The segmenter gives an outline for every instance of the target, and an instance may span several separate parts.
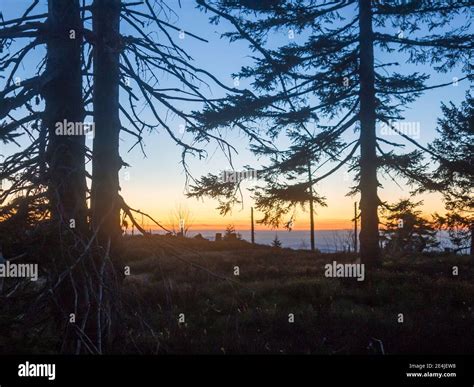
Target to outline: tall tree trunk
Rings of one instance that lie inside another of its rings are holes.
[[[255,237],[254,220],[254,210],[252,206],[251,208],[251,243],[254,244],[255,244]]]
[[[358,221],[357,206],[357,202],[355,202],[354,205],[354,251],[357,255],[358,251]]]
[[[474,263],[474,224],[471,224],[470,231],[471,238],[470,241],[470,254],[472,261],[473,265]]]
[[[42,92],[45,102],[44,124],[49,136],[46,158],[48,165],[48,194],[51,211],[51,219],[58,233],[52,233],[54,246],[59,256],[52,258],[51,271],[57,275],[67,270],[71,270],[69,275],[62,280],[53,295],[57,321],[64,332],[62,351],[68,353],[76,352],[78,339],[76,325],[69,323],[70,316],[74,315],[80,321],[87,313],[87,296],[83,290],[87,280],[79,264],[73,269],[73,263],[82,253],[78,248],[77,238],[83,238],[87,231],[87,216],[85,158],[85,135],[76,133],[76,124],[82,124],[85,117],[82,93],[82,25],[79,0],[48,0],[48,29],[46,67],[46,76],[47,82]],[[73,128],[71,135],[68,131]]]
[[[310,234],[311,250],[315,252],[315,246],[314,215],[314,207],[313,192],[312,183],[311,164],[309,160],[308,162],[308,172],[309,190],[310,200],[309,198],[310,219]]]
[[[370,0],[359,0],[360,55],[359,73],[360,81],[360,145],[361,149],[360,162],[360,183],[361,199],[360,203],[361,215],[360,248],[361,262],[371,265],[378,265],[380,261],[379,237],[378,226],[378,199],[377,190],[378,186],[377,175],[376,134],[376,113],[375,90],[374,55],[372,20],[372,8]]]
[[[48,0],[48,29],[49,33],[47,45],[46,73],[49,80],[42,91],[45,99],[45,118],[44,123],[48,129],[49,139],[47,154],[47,159],[49,166],[49,197],[51,209],[51,217],[54,224],[81,232],[86,231],[87,216],[85,159],[85,136],[79,135],[65,135],[64,131],[68,129],[60,126],[66,123],[74,124],[83,122],[85,117],[82,96],[82,81],[81,66],[82,44],[82,26],[79,7],[79,0]],[[57,132],[56,129],[62,129],[63,133]]]
[[[121,234],[120,221],[119,180],[119,171],[121,167],[121,159],[119,153],[119,137],[121,125],[119,117],[119,82],[120,78],[119,57],[121,48],[120,31],[120,16],[121,0],[95,0],[93,4],[93,29],[97,40],[94,49],[94,94],[93,98],[95,126],[95,135],[93,143],[93,176],[91,202],[92,224],[94,231],[98,231],[98,242],[105,247],[110,242],[113,253]]]

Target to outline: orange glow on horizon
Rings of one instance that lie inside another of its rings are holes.
[[[134,208],[138,208],[151,216],[167,229],[173,231],[177,231],[179,227],[179,215],[176,208],[183,206],[185,215],[185,226],[190,232],[199,231],[209,231],[224,232],[230,224],[238,231],[251,230],[250,214],[251,200],[247,200],[245,207],[238,206],[225,216],[221,215],[216,208],[217,203],[213,200],[205,201],[199,201],[186,199],[181,192],[166,192],[159,196],[153,191],[140,190],[135,186],[133,190],[126,195]],[[356,199],[346,197],[344,192],[338,190],[335,194],[328,195],[328,207],[317,207],[315,214],[315,230],[352,230],[354,226],[352,220],[354,216],[354,203]],[[445,211],[443,203],[437,195],[425,194],[415,200],[423,199],[424,203],[421,208],[423,215],[426,219],[431,220],[431,215],[436,212],[442,215]],[[310,229],[308,210],[299,209],[296,213],[284,215],[281,226],[275,230],[284,230],[284,225],[293,216],[294,221],[293,230],[298,231],[305,231]],[[136,221],[146,230],[151,230],[155,232],[165,232],[146,217],[135,214]],[[276,229],[257,223],[264,215],[258,211],[254,211],[255,231],[269,231]],[[400,198],[407,197],[402,195],[398,196],[394,191],[386,191],[383,195],[389,203],[394,203]],[[382,222],[382,211],[378,214]],[[360,231],[360,220],[358,226]]]
[[[197,231],[223,231],[230,225],[234,226],[236,231],[250,230],[251,226],[250,222],[244,221],[233,221],[229,219],[227,222],[225,219],[219,223],[195,222],[191,222],[188,226],[190,232]],[[315,226],[315,230],[345,230],[353,228],[353,224],[350,220],[332,219],[327,219],[325,220],[320,220]],[[295,231],[306,231],[310,229],[309,222],[299,222],[291,229]],[[164,231],[153,223],[145,222],[143,226],[145,230],[160,231]],[[266,231],[275,230],[268,226],[255,223],[255,231]],[[166,223],[161,224],[166,228],[170,229],[172,226]],[[276,230],[286,230],[281,224]]]

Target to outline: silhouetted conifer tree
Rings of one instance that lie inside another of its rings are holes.
[[[235,30],[222,34],[232,41],[243,40],[249,43],[254,55],[254,64],[243,68],[237,76],[250,79],[257,96],[250,92],[239,95],[231,95],[215,109],[208,109],[201,117],[201,123],[204,128],[227,127],[246,127],[255,143],[254,150],[259,154],[274,152],[273,146],[261,139],[264,133],[273,139],[288,128],[303,131],[315,122],[320,131],[306,145],[322,152],[338,143],[338,156],[327,155],[331,165],[311,181],[316,184],[348,163],[355,169],[357,186],[350,193],[360,193],[361,224],[360,241],[360,253],[363,262],[373,265],[380,264],[378,207],[382,203],[378,196],[378,171],[392,172],[412,178],[422,173],[421,153],[427,149],[393,123],[403,119],[403,109],[428,89],[451,85],[452,81],[437,85],[427,85],[429,76],[418,71],[406,74],[405,64],[426,65],[439,72],[447,72],[459,65],[467,74],[473,47],[473,36],[469,29],[469,23],[452,23],[455,18],[469,18],[474,1],[373,1],[365,0],[317,1],[313,0],[301,1],[197,0],[202,9],[212,14],[212,22],[227,21]],[[193,187],[192,195],[209,195],[215,198],[220,187],[228,203],[233,190],[227,185],[219,187],[216,180],[211,176],[206,176]],[[393,133],[420,148],[410,153],[397,155],[393,150],[404,146],[386,136]],[[357,132],[357,141],[352,144],[347,140],[350,130]],[[397,53],[397,59],[385,60],[387,54]],[[376,124],[383,125],[380,136],[376,130]],[[458,76],[455,82],[463,81],[467,76]]]

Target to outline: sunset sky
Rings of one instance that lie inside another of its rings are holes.
[[[130,207],[144,211],[168,226],[170,216],[178,205],[187,207],[191,211],[192,229],[223,229],[228,224],[234,224],[237,229],[249,229],[251,198],[245,191],[243,208],[235,208],[232,213],[223,218],[215,208],[218,202],[206,198],[205,202],[185,197],[185,175],[180,164],[181,151],[163,130],[145,135],[144,139],[146,159],[137,147],[128,152],[135,140],[126,134],[122,136],[121,150],[122,158],[132,167],[120,170],[122,194]],[[194,65],[205,69],[216,76],[220,81],[230,86],[234,85],[233,73],[238,72],[241,66],[251,64],[251,52],[244,42],[229,43],[227,39],[220,39],[220,34],[230,29],[229,24],[210,25],[207,15],[194,8],[194,1],[182,0],[182,8],[174,7],[177,15],[171,17],[171,23],[207,39],[208,43],[198,41],[187,36],[179,40],[177,31],[175,41],[194,58]],[[343,169],[320,183],[316,188],[317,192],[327,198],[327,208],[316,208],[316,229],[331,229],[350,228],[353,215],[353,203],[359,199],[346,197],[353,178]],[[450,86],[429,91],[407,108],[405,116],[407,122],[420,122],[420,143],[425,144],[433,140],[441,102],[452,101],[457,104],[464,99],[468,84],[460,82],[458,86]],[[227,161],[215,144],[210,144],[207,149],[208,156],[205,160],[189,159],[190,170],[196,178],[211,172],[217,174],[230,168]],[[249,152],[247,139],[240,133],[229,130],[225,138],[240,151],[233,159],[236,170],[241,170],[246,165],[258,169],[262,163]],[[389,203],[410,196],[410,188],[402,181],[398,182],[400,186],[381,174],[380,180],[384,187],[378,195]],[[1,9],[6,19],[23,12],[22,4],[29,3],[24,0],[1,0]],[[423,211],[427,214],[444,211],[438,195],[425,195],[415,199],[424,201]],[[462,78],[462,73],[436,74],[426,67],[415,69],[430,74],[429,84],[451,82],[454,77]],[[308,226],[308,213],[297,210],[295,228],[305,230]],[[180,121],[174,117],[167,115],[168,123],[179,133]],[[391,55],[385,54],[384,62],[400,60],[396,52]],[[32,65],[37,62],[42,53],[40,49],[30,58]],[[282,36],[275,38],[277,43],[287,39],[286,32],[282,32]],[[210,89],[211,95],[222,96],[222,90]],[[249,87],[248,80],[240,80],[239,88]],[[246,182],[244,188],[256,185],[259,180]],[[4,153],[13,152],[13,146],[4,147]],[[405,66],[407,72],[414,70],[415,66]],[[288,144],[282,139],[279,144],[283,147]],[[31,72],[31,68],[24,68],[25,73]],[[298,43],[298,34],[294,39]],[[407,145],[406,150],[413,149]],[[198,107],[193,105],[190,110]]]
[[[194,219],[193,228],[199,229],[212,228],[222,228],[229,224],[234,224],[237,228],[248,229],[252,200],[249,195],[245,195],[243,208],[235,208],[232,214],[222,217],[216,209],[217,202],[206,198],[204,202],[193,199],[187,199],[184,194],[185,177],[180,164],[180,151],[173,143],[166,134],[152,134],[145,140],[148,159],[144,159],[138,151],[122,155],[133,167],[129,169],[130,181],[121,180],[124,197],[133,205],[150,212],[161,221],[166,222],[174,208],[181,204],[188,207]],[[177,23],[182,29],[187,30],[207,39],[210,43],[203,43],[187,37],[183,40],[178,40],[199,66],[205,68],[229,86],[233,85],[232,73],[237,73],[241,66],[253,63],[249,57],[252,54],[244,42],[229,43],[226,39],[220,39],[219,34],[230,29],[229,24],[210,25],[205,14],[186,5],[192,1],[184,0],[182,10],[176,9],[179,17]],[[327,208],[316,208],[316,229],[329,229],[350,228],[353,215],[353,203],[359,199],[345,196],[352,184],[352,177],[343,169],[320,183],[317,187],[317,191],[327,198]],[[457,103],[463,100],[468,85],[461,82],[457,85],[433,90],[426,93],[406,111],[406,121],[420,123],[420,143],[425,144],[434,139],[436,120],[440,113],[440,103],[450,101]],[[229,169],[227,162],[218,149],[214,146],[209,149],[210,157],[204,161],[197,161],[190,163],[193,175],[197,177],[211,172],[217,174],[224,169]],[[230,133],[228,139],[236,145],[240,153],[234,157],[235,169],[240,171],[245,164],[255,168],[260,166],[259,161],[247,150],[246,139],[243,135]],[[410,196],[410,188],[405,186],[404,182],[399,182],[400,187],[388,178],[381,175],[380,180],[384,187],[380,194],[381,199],[391,202]],[[442,204],[437,194],[419,196],[416,200],[424,200],[423,210],[428,214],[442,210]],[[416,70],[432,74],[429,84],[449,82],[455,77],[462,78],[459,73],[437,74],[426,68]],[[309,227],[308,212],[297,211],[295,229],[305,229]],[[240,88],[249,87],[248,80],[240,80]],[[258,181],[246,181],[246,187],[258,185]],[[287,38],[284,30],[281,37],[274,38],[280,41]],[[395,59],[387,55],[386,62]],[[414,66],[407,66],[407,70],[413,70]],[[413,149],[408,144],[406,150]]]

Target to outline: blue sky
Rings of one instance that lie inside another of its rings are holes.
[[[121,171],[122,193],[131,206],[149,212],[165,223],[177,205],[184,204],[190,209],[197,224],[235,223],[239,225],[247,219],[251,200],[246,194],[245,201],[245,209],[241,212],[239,207],[224,220],[214,208],[216,203],[206,199],[206,203],[183,197],[185,177],[180,162],[181,151],[163,130],[145,136],[145,150],[148,158],[144,158],[138,147],[129,153],[126,152],[135,141],[127,135],[122,136],[121,148],[122,158],[132,166]],[[235,83],[232,74],[238,72],[242,65],[248,65],[252,63],[250,50],[244,42],[229,43],[227,39],[221,39],[220,34],[229,30],[229,24],[211,25],[206,14],[196,9],[194,0],[181,0],[181,9],[176,1],[169,1],[177,15],[172,17],[170,22],[183,29],[194,33],[208,40],[208,43],[198,41],[188,36],[180,40],[177,31],[175,41],[193,57],[197,67],[203,68],[215,75],[220,81],[232,87]],[[457,104],[463,100],[468,86],[466,82],[455,85],[429,91],[406,109],[405,120],[420,123],[421,135],[419,141],[423,144],[431,142],[435,135],[436,120],[440,115],[440,103],[451,101]],[[318,219],[327,229],[343,220],[349,221],[352,215],[353,200],[345,196],[352,182],[344,173],[344,169],[319,184],[318,191],[328,198],[328,208],[317,209]],[[190,160],[191,171],[196,178],[209,172],[216,173],[228,168],[227,161],[214,144],[206,149],[210,157],[204,160]],[[228,131],[227,136],[228,141],[235,145],[239,152],[233,159],[237,170],[245,165],[258,168],[261,164],[248,150],[247,140],[241,133]],[[381,176],[384,187],[380,195],[383,200],[393,201],[401,197],[409,197],[409,188],[402,185],[402,188]],[[403,67],[403,72],[414,70],[430,73],[429,84],[451,82],[454,76],[460,78],[464,75],[457,70],[447,74],[437,74],[428,67],[417,67],[411,65]],[[18,16],[29,2],[25,0],[0,0],[0,8],[6,19]],[[44,54],[44,50],[38,50],[27,59],[23,74],[31,73],[31,67]],[[427,213],[439,207],[439,195],[428,195],[424,197]],[[271,37],[272,43],[287,40],[287,31],[282,31],[280,37],[277,33]],[[382,62],[393,61],[395,56],[399,60],[400,56],[395,53],[378,56]],[[169,116],[170,127],[179,132],[180,120]],[[205,91],[217,97],[222,95],[222,91],[218,87]],[[240,80],[240,88],[250,87],[248,80]],[[306,224],[306,215],[302,214],[298,216],[301,223]],[[296,35],[295,42],[305,37]],[[167,84],[170,80],[163,77],[163,84]],[[12,152],[10,146],[5,149],[5,153]],[[283,140],[278,143],[283,147],[287,141]],[[122,31],[127,34],[127,28]],[[251,182],[247,186],[255,184]]]

